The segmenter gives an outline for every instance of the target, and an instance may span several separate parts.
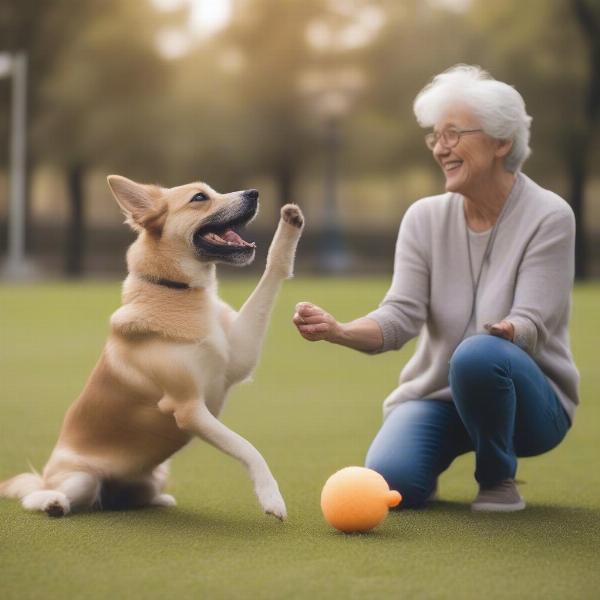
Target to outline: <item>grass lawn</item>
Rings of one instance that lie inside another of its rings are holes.
[[[204,444],[196,441],[174,458],[170,489],[179,501],[177,508],[82,514],[59,519],[24,512],[15,501],[0,501],[0,596],[3,600],[91,598],[251,598],[386,598],[511,598],[600,598],[600,371],[598,364],[600,285],[581,286],[576,290],[572,326],[573,348],[582,377],[582,402],[573,429],[563,444],[547,455],[520,461],[518,477],[528,482],[521,488],[529,507],[516,515],[472,514],[468,506],[475,493],[472,454],[462,457],[441,477],[440,501],[425,511],[395,511],[373,533],[347,536],[328,528],[320,514],[319,493],[328,476],[342,466],[362,463],[367,448],[381,421],[381,401],[395,385],[399,369],[413,349],[372,357],[322,343],[310,344],[296,335],[290,323],[293,305],[301,299],[323,304],[342,320],[361,315],[378,303],[388,284],[385,279],[299,279],[287,282],[278,302],[262,360],[253,382],[239,387],[231,396],[222,420],[253,443],[267,459],[287,501],[289,520],[283,523],[262,515],[241,465]],[[41,469],[53,445],[65,410],[79,392],[97,358],[106,335],[108,315],[118,306],[120,289],[115,283],[0,286],[0,480],[27,470],[27,460]],[[238,307],[255,283],[251,279],[222,282],[221,295]]]

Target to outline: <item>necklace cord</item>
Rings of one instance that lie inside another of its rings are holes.
[[[473,318],[476,313],[477,303],[477,296],[480,283],[486,261],[488,261],[491,254],[496,236],[501,222],[506,212],[508,205],[512,202],[513,191],[515,191],[513,187],[493,227],[485,249],[477,277],[474,277],[471,247],[471,243],[469,237],[469,228],[465,216],[465,226],[467,250],[469,263],[469,272],[471,277],[472,289],[472,300],[471,311],[465,327],[460,337],[460,342],[464,339]]]

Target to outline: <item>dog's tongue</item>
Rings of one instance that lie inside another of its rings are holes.
[[[227,242],[233,243],[237,245],[243,245],[243,240],[237,233],[231,229],[227,229],[224,233],[220,234],[220,237]]]
[[[223,233],[219,236],[228,243],[232,243],[236,245],[249,246],[254,245],[249,243],[244,240],[232,229],[228,229]]]

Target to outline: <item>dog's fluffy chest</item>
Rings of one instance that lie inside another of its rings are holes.
[[[210,328],[207,335],[200,341],[189,348],[191,362],[197,367],[198,374],[206,399],[222,396],[226,390],[226,374],[230,356],[230,350],[226,332],[219,321],[215,321]]]
[[[157,320],[140,319],[140,311],[119,327],[115,327],[115,315],[112,320],[114,336],[110,345],[111,362],[116,371],[120,371],[131,382],[145,378],[148,374],[158,389],[167,390],[174,387],[180,396],[202,398],[209,404],[221,403],[230,384],[227,377],[229,364],[232,356],[228,331],[231,321],[235,314],[233,310],[219,299],[216,294],[206,297],[194,314],[190,315],[191,321],[189,329],[184,328],[184,319],[178,318],[179,324],[177,328],[180,335],[175,338],[171,337],[166,330],[156,331]],[[132,310],[132,305],[126,305],[114,314],[120,319],[127,315],[123,309]],[[162,313],[154,310],[155,315],[160,315],[164,322],[169,318],[166,307]],[[131,335],[133,322],[136,332],[145,329],[143,335]]]

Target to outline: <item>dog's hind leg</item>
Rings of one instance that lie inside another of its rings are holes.
[[[151,477],[155,492],[149,503],[154,506],[159,506],[168,507],[176,505],[176,499],[171,495],[164,492],[169,474],[170,470],[170,465],[169,461],[166,461],[154,469]]]
[[[0,484],[0,497],[21,499],[32,492],[40,490],[43,486],[43,481],[40,475],[36,473],[23,473],[1,483]]]
[[[100,485],[98,477],[90,473],[82,471],[78,472],[71,472],[52,477],[44,489],[34,491],[24,496],[21,501],[24,508],[31,511],[42,511],[53,517],[63,516],[75,509],[91,508],[98,500]]]
[[[174,497],[164,492],[169,472],[169,463],[165,461],[154,469],[151,474],[128,480],[120,479],[108,479],[102,482],[101,499],[100,504],[103,509],[112,510],[139,508],[150,506],[157,506],[168,507],[177,505]]]

